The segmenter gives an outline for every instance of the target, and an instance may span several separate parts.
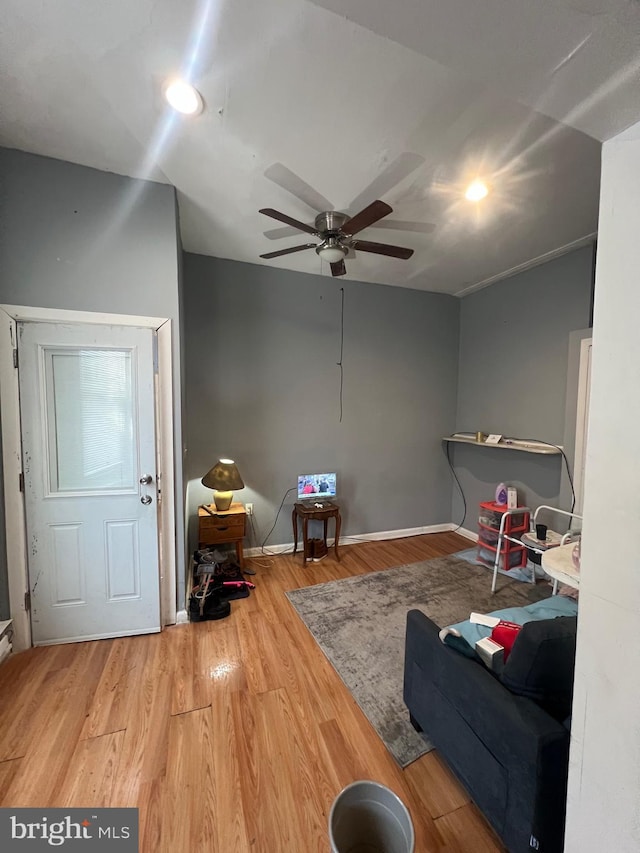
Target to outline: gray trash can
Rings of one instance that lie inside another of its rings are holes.
[[[343,789],[333,802],[329,818],[329,833],[332,853],[414,853],[414,830],[410,815],[402,800],[390,789],[375,781],[364,780],[354,782]]]

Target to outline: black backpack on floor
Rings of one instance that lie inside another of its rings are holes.
[[[211,581],[206,588],[203,586],[199,586],[194,589],[190,597],[189,606],[190,621],[196,622],[221,619],[229,616],[231,610],[231,606],[229,601],[221,596],[221,584]]]

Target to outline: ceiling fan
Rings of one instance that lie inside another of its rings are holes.
[[[312,248],[324,260],[330,263],[332,276],[346,275],[345,256],[353,249],[408,260],[413,254],[414,250],[382,243],[353,239],[356,234],[375,223],[392,212],[392,208],[383,201],[376,200],[352,217],[336,211],[328,211],[318,214],[315,219],[314,226],[308,225],[271,208],[261,208],[259,212],[318,238],[320,243],[308,243],[260,255],[261,258],[269,259]]]

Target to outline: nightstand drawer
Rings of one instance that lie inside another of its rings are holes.
[[[243,538],[245,534],[245,521],[246,517],[244,513],[233,512],[235,513],[215,515],[199,515],[199,542],[203,545],[230,542]]]
[[[227,542],[233,542],[244,537],[244,528],[232,527],[234,528],[227,528],[211,529],[207,530],[203,529],[200,530],[199,539],[201,545],[219,544]]]
[[[201,536],[208,533],[220,535],[228,532],[233,539],[244,535],[245,521],[244,515],[231,515],[227,517],[200,517],[199,522]]]

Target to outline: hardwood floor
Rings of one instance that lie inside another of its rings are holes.
[[[401,771],[286,599],[286,590],[444,555],[468,547],[468,541],[452,532],[397,540],[344,546],[339,564],[332,555],[303,569],[300,555],[247,560],[257,572],[251,598],[232,602],[232,615],[222,621],[173,626],[159,634],[33,649],[10,658],[0,668],[0,806],[136,806],[140,808],[141,851],[213,851],[217,853],[324,853],[329,850],[327,820],[331,803],[342,787],[359,778],[371,778],[390,786],[410,808],[416,832],[416,851],[502,853],[504,848],[434,751]]]

